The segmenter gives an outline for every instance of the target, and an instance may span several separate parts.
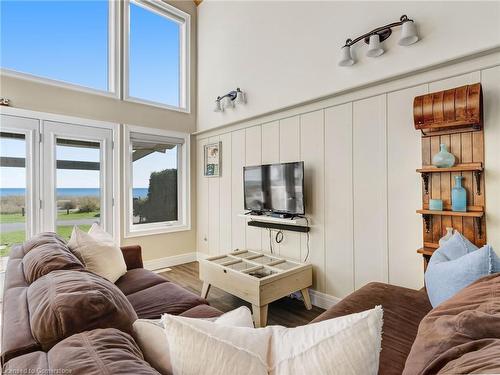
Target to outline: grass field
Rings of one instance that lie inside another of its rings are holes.
[[[11,250],[11,246],[25,241],[25,231],[15,231],[11,232],[5,233],[0,233],[0,244],[7,247],[0,249],[0,256],[7,256]],[[68,225],[70,226],[59,226],[57,229],[57,233],[62,237],[67,240],[68,240],[71,235],[72,230],[74,226]],[[79,225],[79,228],[85,231],[89,231],[90,225]]]
[[[66,211],[58,211],[58,220],[68,220],[87,219],[91,219],[99,216],[99,212],[93,211],[95,212],[86,212],[82,213],[78,212],[71,212],[68,214],[66,214]],[[5,223],[9,223],[24,222],[26,218],[19,213],[15,214],[0,214],[0,223],[4,224]]]

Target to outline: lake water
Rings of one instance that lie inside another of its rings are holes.
[[[96,188],[58,188],[57,191],[57,197],[70,197],[93,196],[98,196],[100,189]],[[25,188],[0,188],[0,197],[15,196],[25,196]],[[133,188],[133,198],[143,198],[147,197],[148,188]]]

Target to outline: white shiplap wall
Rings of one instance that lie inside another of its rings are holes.
[[[415,171],[421,164],[420,134],[413,129],[412,103],[415,96],[434,91],[481,81],[485,98],[486,180],[488,196],[487,214],[489,242],[500,247],[500,199],[494,195],[500,188],[500,113],[498,104],[500,98],[500,58],[496,55],[458,64],[383,84],[266,117],[260,123],[258,119],[197,135],[197,225],[198,251],[211,255],[219,254],[238,248],[269,250],[268,230],[246,226],[246,219],[237,216],[243,212],[242,169],[244,165],[305,160],[306,211],[311,224],[309,261],[314,265],[314,290],[341,298],[371,281],[381,281],[412,288],[420,288],[423,283],[422,260],[416,252],[422,241],[422,220],[415,212],[421,205],[420,177]],[[203,178],[203,144],[222,141],[222,178]],[[282,244],[272,243],[276,253],[296,259],[304,259],[307,251],[307,235],[286,231]]]

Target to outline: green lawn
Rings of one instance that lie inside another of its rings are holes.
[[[99,212],[86,212],[82,213],[78,212],[70,212],[70,214],[66,214],[66,211],[59,211],[58,214],[58,220],[67,220],[86,219],[90,219],[94,218],[99,217]]]
[[[88,212],[84,213],[76,212],[71,212],[68,214],[66,214],[66,211],[58,211],[58,220],[68,220],[87,219],[91,219],[99,216],[99,212]],[[24,215],[24,217],[19,213],[15,214],[0,214],[0,223],[9,223],[24,222],[26,218]]]
[[[23,222],[25,221],[26,217],[21,215],[20,213],[15,213],[17,214],[0,214],[0,223],[10,223]]]
[[[25,231],[13,231],[15,232],[0,233],[0,244],[7,247],[0,249],[0,256],[7,256],[11,250],[11,246],[25,241]],[[57,229],[57,233],[62,237],[67,240],[70,238],[73,226],[59,226]],[[91,225],[79,225],[79,228],[84,231],[88,231]]]

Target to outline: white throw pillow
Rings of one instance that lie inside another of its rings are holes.
[[[257,329],[221,326],[207,321],[192,319],[184,319],[166,314],[162,318],[170,344],[170,353],[174,375],[197,374],[228,375],[244,373],[249,374],[297,375],[308,374],[337,374],[341,375],[354,374],[374,375],[378,372],[383,310],[378,306],[370,310],[295,328],[287,328],[279,326],[271,326]]]
[[[74,226],[71,236],[67,244],[70,250],[80,247],[86,244],[91,241],[109,245],[115,245],[113,238],[110,234],[101,229],[101,228],[98,224],[94,223],[89,230],[88,233],[85,232],[76,226]]]
[[[114,244],[112,237],[100,229],[94,229],[93,234],[87,233],[75,226],[72,233],[68,246],[73,253],[84,263],[86,269],[114,283],[127,272],[127,267],[122,252],[119,247]]]
[[[133,335],[143,354],[145,359],[158,371],[163,374],[172,374],[171,362],[169,354],[169,342],[160,319],[137,319],[133,325]],[[216,324],[237,327],[246,327],[253,328],[252,314],[248,308],[243,306],[224,314],[216,318],[208,319]],[[188,318],[178,317],[181,319],[190,319]]]

